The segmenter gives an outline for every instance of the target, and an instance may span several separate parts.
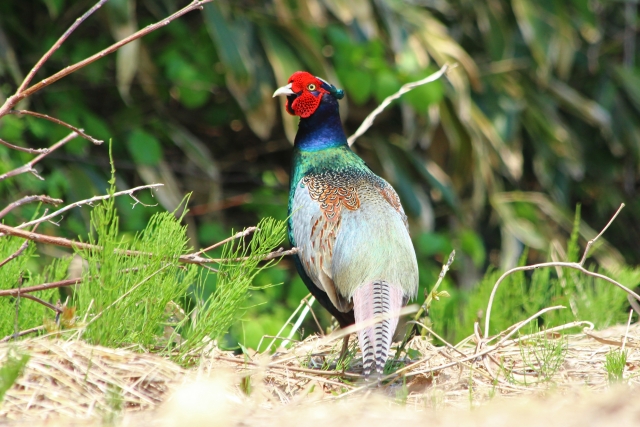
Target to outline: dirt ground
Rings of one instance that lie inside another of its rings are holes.
[[[361,378],[356,356],[346,373],[331,370],[330,363],[336,352],[336,344],[324,338],[314,337],[273,355],[258,354],[238,356],[212,348],[195,369],[185,369],[165,358],[124,349],[106,349],[81,342],[41,338],[0,346],[0,362],[4,361],[9,351],[27,352],[31,358],[24,373],[7,393],[0,409],[0,424],[39,426],[145,425],[154,426],[299,426],[329,422],[352,426],[367,426],[398,421],[427,426],[615,426],[640,425],[640,406],[636,403],[640,384],[637,373],[640,368],[640,327],[624,325],[597,332],[587,330],[564,339],[552,334],[505,342],[482,357],[475,357],[481,349],[471,341],[457,348],[435,347],[426,339],[415,338],[409,345],[420,357],[406,363],[399,373],[388,376],[381,384]],[[628,352],[623,381],[613,385],[604,366],[607,354],[620,348],[624,344]],[[551,350],[559,352],[555,359],[546,354]],[[546,363],[554,369],[542,369]]]

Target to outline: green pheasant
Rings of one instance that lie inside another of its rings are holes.
[[[298,71],[291,76],[287,85],[276,90],[273,96],[286,95],[286,111],[301,117],[294,145],[290,187],[288,232],[290,243],[299,249],[295,259],[297,269],[307,287],[316,298],[338,321],[342,327],[358,322],[367,322],[376,317],[388,315],[386,319],[360,330],[358,336],[363,358],[363,372],[367,377],[374,371],[380,376],[383,372],[398,321],[397,313],[409,299],[415,297],[418,287],[418,267],[415,253],[408,231],[407,219],[396,192],[386,181],[373,173],[361,158],[350,149],[339,116],[338,100],[343,97],[343,92],[327,82],[306,72]]]

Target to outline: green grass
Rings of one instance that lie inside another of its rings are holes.
[[[607,373],[609,383],[615,383],[620,382],[624,380],[624,370],[626,365],[627,359],[627,350],[615,349],[607,353],[604,366]]]
[[[549,382],[565,361],[568,348],[567,340],[563,338],[549,338],[545,332],[526,341],[518,341],[519,348],[524,367],[527,373],[532,375],[535,379],[534,383]],[[527,384],[528,375],[524,375],[523,383]]]
[[[609,283],[571,269],[542,268],[527,272],[517,272],[507,277],[502,283],[496,294],[491,315],[490,335],[495,335],[542,309],[550,306],[561,305],[568,308],[549,312],[540,317],[533,326],[548,328],[577,320],[592,321],[598,330],[626,321],[626,309],[628,305],[626,293]],[[477,321],[483,331],[487,305],[493,286],[503,272],[490,268],[475,288],[469,291],[463,291],[450,287],[445,280],[444,287],[452,297],[434,302],[429,316],[433,329],[450,342],[455,343],[473,334],[473,325]],[[591,267],[593,271],[606,275],[633,289],[640,284],[640,268],[624,267],[617,271],[608,271],[600,267]],[[577,243],[577,228],[580,222],[578,209],[572,235],[567,247],[568,261],[578,261],[582,254]],[[519,266],[527,265],[528,253],[526,249],[520,258]]]
[[[0,338],[16,332],[44,324],[49,332],[58,331],[65,338],[81,338],[90,343],[111,347],[129,347],[144,351],[163,352],[181,363],[190,363],[189,355],[200,352],[210,342],[221,339],[245,312],[250,293],[258,289],[252,286],[256,275],[276,264],[278,259],[261,262],[265,255],[277,248],[285,238],[285,222],[269,218],[263,219],[252,236],[231,241],[223,246],[221,257],[227,261],[212,265],[219,269],[216,273],[198,266],[179,262],[179,256],[193,252],[181,217],[174,212],[162,212],[154,214],[144,229],[132,236],[122,233],[115,201],[112,197],[100,203],[91,212],[90,230],[86,242],[103,248],[99,250],[76,250],[75,255],[83,259],[82,283],[74,287],[62,321],[56,323],[53,311],[31,300],[6,297],[0,298],[0,318],[9,320],[0,322]],[[54,261],[39,274],[31,273],[39,268],[33,243],[23,253],[0,269],[0,288],[14,288],[21,281],[22,287],[65,279],[73,254]],[[0,259],[4,259],[18,249],[24,241],[6,236],[0,240]],[[59,299],[58,289],[33,294],[53,304]],[[115,179],[111,179],[109,193],[115,192]]]

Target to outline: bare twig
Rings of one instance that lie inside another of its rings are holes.
[[[453,362],[424,370],[419,370],[411,372],[406,375],[407,377],[441,370],[455,365],[464,362],[479,358],[492,352],[503,346],[506,341],[523,327],[534,319],[549,311],[566,308],[563,306],[555,306],[553,307],[549,307],[539,311],[525,320],[520,322],[512,327],[513,329],[498,342],[494,345],[486,348],[483,351],[464,357]],[[382,379],[383,381],[392,377],[396,374],[392,374]]]
[[[599,234],[592,239],[588,241],[587,245],[584,252],[583,256],[579,264],[583,266],[588,254],[588,253],[593,244],[600,238],[613,222],[617,217],[626,204],[622,203],[606,225],[600,232]]]
[[[29,243],[28,239],[27,241],[24,242],[16,252],[0,263],[0,268],[6,264],[7,263],[21,255],[28,247]],[[17,288],[18,294],[18,298],[19,298],[21,291],[22,287],[21,285],[22,281],[20,281],[20,285],[18,289]],[[32,233],[33,232],[37,229],[38,225],[37,223],[32,229]],[[46,215],[46,210],[45,213]]]
[[[634,310],[630,310],[629,312],[629,316],[628,321],[626,327],[625,334],[623,338],[621,349],[622,352],[624,352],[626,344],[629,331],[630,325],[632,318]]]
[[[599,278],[609,282],[618,287],[640,302],[640,295],[616,281],[604,275],[587,270],[584,265],[589,250],[599,237],[603,234],[625,205],[623,202],[611,219],[598,235],[589,241],[586,247],[582,258],[580,262],[553,262],[541,263],[532,265],[513,268],[505,272],[495,283],[490,296],[487,308],[484,328],[484,337],[487,338],[489,334],[491,311],[496,292],[503,280],[508,276],[516,272],[533,270],[538,268],[561,267],[575,269],[589,276]]]
[[[167,25],[172,21],[191,11],[202,8],[204,4],[212,2],[214,0],[193,0],[191,3],[168,17],[154,24],[148,26],[117,42],[97,53],[85,59],[63,69],[52,75],[29,87],[23,82],[14,95],[10,96],[0,108],[0,117],[5,115],[20,101],[47,86],[92,63],[116,51],[123,46],[148,34],[162,27]],[[41,66],[51,55],[65,40],[77,26],[75,23],[67,31],[41,59],[36,66]],[[76,21],[78,25],[105,2],[101,1],[80,18],[80,22]],[[32,79],[37,71],[37,69],[28,74],[27,78]]]
[[[305,302],[305,306],[297,320],[292,326],[292,328],[286,340],[282,341],[281,344],[282,347],[286,347],[289,343],[289,342],[293,340],[293,337],[296,333],[300,327],[304,319],[311,309],[311,305],[315,302],[315,298],[312,296],[309,301],[303,300]],[[317,323],[317,318],[316,321]]]
[[[349,146],[353,145],[356,139],[366,132],[372,125],[376,117],[388,106],[395,100],[399,98],[404,94],[419,86],[435,81],[442,77],[450,67],[455,67],[456,65],[451,66],[448,64],[443,65],[439,71],[421,80],[404,84],[397,92],[384,99],[382,103],[371,112],[365,119],[355,133],[347,139]]]
[[[32,195],[30,196],[26,196],[18,200],[11,203],[0,212],[0,218],[2,218],[6,215],[12,210],[25,204],[30,203],[37,201],[43,203],[52,204],[56,206],[64,202],[62,200],[53,198],[46,195]]]
[[[8,289],[0,290],[0,297],[5,296],[17,296],[18,293],[22,294],[40,291],[50,289],[63,287],[75,285],[82,283],[83,279],[81,278],[74,279],[66,279],[61,281],[48,283],[21,288],[20,290],[16,288],[12,289]]]
[[[265,350],[265,352],[268,352],[274,344],[277,339],[284,331],[293,319],[297,313],[301,310],[304,305],[305,301],[310,295],[309,294],[303,298],[298,306],[286,321],[273,339]],[[261,341],[257,348],[260,349]]]
[[[627,295],[627,299],[634,311],[636,311],[637,314],[640,315],[640,305],[631,295]]]
[[[58,313],[62,313],[63,311],[61,308],[49,303],[49,302],[43,300],[30,294],[26,293],[23,292],[24,288],[23,287],[19,295],[23,298],[31,299],[32,300],[40,304],[45,306]]]
[[[92,250],[99,251],[103,249],[101,246],[70,240],[65,238],[46,235],[27,231],[1,224],[0,225],[0,233],[14,236],[41,243],[81,250]],[[214,262],[216,263],[227,262],[243,262],[254,257],[245,257],[230,259],[212,259],[198,256],[197,254],[181,255],[177,260],[182,263],[203,265]],[[259,261],[266,261],[297,253],[297,247],[286,251],[281,248],[262,257]],[[129,256],[146,256],[151,257],[155,254],[145,252],[129,250],[121,250],[117,249],[113,252]]]
[[[46,153],[41,154],[26,164],[20,167],[0,175],[0,181],[23,173],[29,172],[33,174],[40,179],[44,179],[40,177],[33,167],[36,164],[46,156],[57,149],[64,145],[79,135],[75,132],[72,132],[64,138],[51,146]],[[1,113],[0,117],[2,117]]]
[[[515,344],[522,341],[526,341],[537,336],[574,328],[581,326],[585,326],[582,331],[583,333],[588,334],[588,332],[594,329],[595,327],[593,323],[588,321],[574,321],[559,326],[546,329],[530,334],[522,336],[504,343],[505,346]]]
[[[320,336],[322,337],[325,335],[321,325],[312,307],[312,302],[311,300],[307,301],[305,299],[305,303],[309,309],[310,312],[312,316],[313,317],[319,332]]]
[[[32,154],[37,154],[48,153],[49,149],[47,148],[34,149],[18,146],[5,141],[2,139],[0,139],[0,144],[12,149]]]
[[[64,42],[79,25],[104,4],[108,0],[100,0],[84,14],[73,23],[44,55],[40,59],[27,75],[18,89],[17,93],[21,92],[25,89],[42,66]]]
[[[276,362],[263,365],[256,362],[221,356],[215,356],[215,359],[232,362],[240,364],[246,364],[266,369],[277,369],[290,370],[296,372],[304,372],[318,375],[342,377],[361,378],[363,375],[339,371],[327,371],[314,369],[310,369],[292,366],[282,365]],[[342,386],[346,386],[348,384],[341,384]]]
[[[45,326],[40,326],[32,328],[9,335],[1,339],[0,338],[0,343],[4,343],[14,338],[16,338],[29,334],[45,330]]]
[[[97,145],[100,145],[105,141],[96,139],[87,134],[82,130],[59,119],[43,114],[27,110],[11,110],[8,114],[21,115],[27,115],[42,119],[47,120],[67,128],[72,131],[76,133],[80,136]]]
[[[165,184],[160,183],[154,184],[140,186],[130,189],[100,196],[95,196],[91,198],[75,202],[60,209],[50,214],[28,222],[19,225],[14,228],[19,229],[24,228],[47,221],[60,215],[65,212],[77,207],[84,205],[91,205],[96,202],[119,196],[126,195],[132,196],[133,193],[146,189],[152,189],[161,187]]]
[[[296,247],[285,251],[283,247],[266,255],[260,261],[267,261],[285,256],[297,254],[298,250]],[[214,262],[218,263],[227,262],[240,262],[248,260],[254,258],[253,256],[245,256],[247,257],[229,258],[228,259],[222,258],[214,258],[208,259],[208,262]]]
[[[20,293],[22,295],[28,293],[36,292],[49,289],[58,288],[77,285],[82,284],[84,280],[83,278],[76,278],[72,279],[67,279],[55,282],[45,283],[37,285],[22,288],[18,289],[16,288],[0,290],[0,297],[7,296],[16,296]],[[124,269],[123,272],[131,271],[135,271],[139,270],[138,268]]]
[[[12,260],[16,258],[22,254],[27,248],[29,243],[29,241],[25,241],[20,247],[19,249],[4,260],[0,262],[0,268]]]
[[[229,237],[221,241],[199,251],[194,254],[199,255],[200,254],[216,248],[223,245],[228,242],[236,239],[244,237],[259,229],[254,226],[248,228]]]

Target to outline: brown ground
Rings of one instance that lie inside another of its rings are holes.
[[[213,348],[197,367],[188,371],[159,356],[91,346],[80,341],[65,341],[42,338],[18,342],[17,348],[32,355],[26,371],[7,394],[0,410],[0,424],[23,425],[122,425],[212,426],[221,425],[266,426],[311,425],[326,422],[349,426],[368,426],[392,420],[427,426],[543,426],[640,425],[640,409],[636,395],[639,383],[637,372],[640,366],[640,327],[632,325],[627,335],[625,325],[598,332],[585,331],[561,341],[549,333],[546,339],[535,337],[518,342],[508,341],[482,359],[458,362],[476,351],[475,345],[470,343],[459,348],[435,347],[422,338],[410,343],[423,357],[381,386],[363,380],[358,373],[357,358],[346,376],[309,367],[327,362],[336,353],[328,339],[310,338],[291,349],[272,356],[257,354],[249,358],[221,352]],[[604,365],[606,354],[622,345],[623,339],[628,353],[624,382],[611,387]],[[556,370],[545,352],[563,343],[567,347]],[[4,360],[11,345],[0,346],[0,361]]]

